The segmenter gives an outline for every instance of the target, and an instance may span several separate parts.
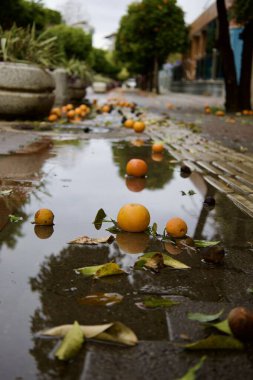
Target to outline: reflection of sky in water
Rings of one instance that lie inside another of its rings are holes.
[[[170,182],[166,183],[163,189],[153,190],[146,189],[137,193],[129,191],[125,184],[125,179],[119,177],[118,168],[113,164],[111,145],[110,141],[96,140],[81,142],[79,146],[64,145],[55,148],[57,155],[48,159],[43,168],[45,175],[43,179],[44,187],[31,194],[29,202],[23,207],[23,211],[29,216],[28,221],[24,222],[21,227],[22,236],[18,238],[15,249],[8,248],[4,243],[0,253],[0,272],[1,286],[0,295],[1,305],[0,318],[2,322],[1,346],[5,348],[1,354],[3,362],[9,363],[9,372],[14,378],[20,375],[17,368],[25,368],[22,374],[23,378],[29,378],[29,370],[34,370],[34,363],[29,358],[27,353],[32,345],[30,338],[30,318],[41,304],[37,293],[32,293],[29,282],[29,278],[38,276],[40,266],[46,257],[52,254],[56,255],[64,248],[68,247],[67,242],[79,236],[86,235],[93,237],[103,236],[109,233],[103,228],[97,232],[92,224],[98,208],[103,208],[109,216],[116,218],[118,210],[123,204],[131,202],[142,203],[149,209],[151,216],[151,223],[158,222],[158,231],[162,232],[166,222],[170,217],[177,216],[181,217],[187,222],[189,229],[188,234],[193,235],[195,231],[201,211],[204,197],[207,189],[201,177],[195,174],[187,179],[181,179],[178,166]],[[54,234],[48,239],[39,239],[34,233],[34,227],[31,223],[35,212],[42,207],[52,209],[55,215]],[[133,266],[139,254],[129,254],[115,248],[115,243],[110,247],[109,260],[114,260],[126,268]],[[214,217],[215,209],[208,218],[203,231],[207,238],[212,238],[217,229]],[[193,196],[181,196],[181,190],[187,191],[194,190],[197,194]],[[16,346],[23,347],[17,354]],[[11,364],[15,358],[15,367]],[[129,276],[130,283],[133,277]]]

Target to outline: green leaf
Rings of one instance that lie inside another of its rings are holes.
[[[238,340],[230,336],[216,335],[212,335],[205,339],[204,339],[185,345],[184,347],[189,350],[216,349],[229,349],[242,350],[244,347],[242,343]]]
[[[163,255],[164,261],[164,265],[167,266],[171,267],[175,269],[190,269],[190,267],[183,263],[168,256],[164,254]]]
[[[181,190],[181,195],[184,196],[188,195],[185,193],[187,192],[182,191]]]
[[[78,323],[78,322],[75,321],[71,328],[65,336],[60,346],[56,352],[55,355],[59,360],[68,360],[72,358],[77,355],[77,354],[80,350],[84,341],[84,336],[82,331]]]
[[[158,308],[158,307],[162,308],[166,308],[171,307],[171,306],[180,304],[179,302],[173,301],[167,298],[159,297],[146,297],[142,302],[143,305],[147,308]]]
[[[75,272],[79,273],[85,276],[94,276],[97,271],[98,270],[102,267],[104,266],[102,265],[98,265],[94,266],[89,266],[75,269]]]
[[[189,196],[195,195],[197,193],[193,190],[189,190],[188,193]]]
[[[121,269],[118,264],[114,263],[108,263],[103,265],[102,264],[102,268],[101,266],[97,271],[96,270],[95,277],[99,278],[108,276],[122,274],[126,274],[126,272]]]
[[[178,269],[189,269],[190,267],[177,260],[173,259],[170,257],[164,254],[162,254],[163,260],[163,264],[166,266],[173,267],[171,268]],[[157,254],[161,255],[161,253],[159,252],[149,252],[139,257],[135,264],[135,268],[142,268],[146,263],[148,261],[154,257],[156,257]]]
[[[247,291],[248,294],[253,294],[253,288],[248,288]]]
[[[206,359],[206,356],[203,356],[195,366],[191,368],[186,372],[184,376],[177,380],[196,380],[196,375],[197,371],[201,368],[203,364]]]
[[[19,222],[23,220],[23,217],[21,217],[13,215],[9,214],[11,215],[8,215],[10,220],[10,222],[15,223]]]
[[[96,229],[99,230],[101,228],[103,221],[106,216],[106,214],[102,208],[100,209],[99,209],[97,213],[93,222],[93,225],[94,223]]]
[[[188,316],[188,319],[200,322],[210,322],[218,319],[222,314],[224,310],[223,309],[221,310],[215,314],[211,314],[197,313],[188,313],[187,318]]]
[[[151,235],[155,238],[156,238],[157,232],[157,223],[153,223],[152,227],[151,228]]]
[[[209,323],[205,324],[209,327],[209,326],[215,328],[220,331],[228,335],[233,335],[228,323],[228,322],[227,318],[226,320],[215,323]]]
[[[214,246],[220,243],[220,241],[212,241],[198,240],[194,240],[194,243],[196,247],[204,248],[207,247]]]
[[[117,234],[118,232],[122,232],[121,231],[117,226],[113,225],[113,226],[106,229],[106,231],[111,232],[109,233]]]

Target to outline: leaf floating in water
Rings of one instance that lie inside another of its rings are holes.
[[[215,323],[206,323],[207,327],[209,327],[209,326],[214,328],[228,335],[233,335],[228,323],[228,322],[227,318],[226,320]]]
[[[230,336],[216,335],[212,335],[208,337],[208,338],[191,343],[184,346],[185,348],[189,350],[216,349],[231,349],[242,350],[244,347],[242,343],[238,340]]]
[[[104,218],[105,220],[106,214],[102,208],[100,209],[99,209],[97,213],[93,222],[93,225],[94,223],[96,229],[99,230],[101,228]]]
[[[91,266],[75,269],[76,272],[80,273],[85,276],[93,276],[97,278],[121,274],[126,274],[126,272],[121,269],[118,264],[114,263],[110,262],[112,263],[108,263],[96,266]]]
[[[172,306],[180,304],[178,303],[180,302],[172,301],[171,299],[160,297],[147,297],[140,303],[135,304],[141,308],[145,308],[149,309],[156,308],[168,308]]]
[[[89,295],[80,299],[79,298],[79,303],[85,305],[92,305],[97,306],[102,305],[111,306],[115,304],[115,303],[119,303],[123,300],[123,296],[117,293],[104,293],[100,292],[102,293],[97,293]]]
[[[253,288],[248,288],[247,291],[248,294],[253,294]]]
[[[144,265],[147,268],[152,270],[156,272],[158,272],[165,266],[164,264],[163,255],[160,253],[155,253],[152,257],[148,258]]]
[[[190,267],[177,260],[173,259],[170,257],[164,254],[162,254],[159,252],[148,252],[150,253],[145,253],[145,254],[139,257],[135,264],[135,268],[138,269],[142,268],[145,266],[147,266],[147,262],[151,259],[155,257],[157,256],[155,255],[162,255],[163,261],[164,266],[168,266],[171,267],[175,269],[189,269]]]
[[[78,322],[74,322],[74,323],[69,330],[65,336],[60,346],[57,350],[55,354],[56,357],[60,360],[68,360],[76,356],[77,354],[80,350],[84,341],[84,335],[82,331]]]
[[[0,191],[0,196],[7,196],[11,194],[13,190],[11,189],[7,189],[9,190],[4,190]]]
[[[9,219],[11,223],[17,223],[23,220],[23,217],[21,217],[13,215],[9,214],[11,215],[8,215]]]
[[[120,322],[114,322],[110,323],[101,325],[80,325],[80,328],[85,338],[90,339],[94,338],[98,340],[107,341],[124,344],[126,345],[133,346],[138,343],[138,339],[134,332],[127,326]],[[63,325],[45,331],[41,333],[41,335],[54,337],[61,336],[65,336],[69,331],[72,327],[72,325]]]
[[[203,248],[207,247],[214,246],[220,243],[220,241],[212,241],[198,240],[194,240],[194,243],[196,247]]]
[[[186,372],[184,376],[177,380],[196,380],[196,375],[197,371],[201,368],[203,364],[206,359],[206,356],[203,356],[196,365],[191,368]]]
[[[202,322],[202,323],[206,322],[210,322],[218,319],[222,314],[224,310],[223,309],[218,312],[214,314],[195,313],[188,313],[188,319],[195,321]]]
[[[84,244],[91,245],[95,245],[107,243],[110,244],[115,240],[114,236],[110,235],[110,236],[99,238],[91,238],[87,236],[85,236],[79,237],[69,242],[69,244],[81,244],[86,245]]]

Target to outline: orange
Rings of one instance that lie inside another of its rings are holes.
[[[34,222],[37,225],[53,225],[54,216],[53,212],[49,209],[43,209],[45,208],[41,209],[40,209],[35,213]]]
[[[124,122],[124,126],[127,128],[133,128],[134,122],[134,120],[129,119]]]
[[[126,185],[129,190],[133,192],[138,192],[142,191],[145,187],[146,183],[146,179],[145,178],[137,177],[127,177],[126,180]]]
[[[150,220],[150,216],[149,212],[146,207],[140,204],[138,204],[130,203],[123,206],[119,211],[117,218],[117,222],[120,229],[127,232],[144,232],[147,228],[149,226]]]
[[[244,110],[243,109],[242,114],[246,116],[250,114],[250,111],[248,110]]]
[[[54,108],[51,110],[51,114],[54,114],[58,116],[59,117],[61,117],[61,109],[59,108]]]
[[[118,245],[121,250],[127,253],[135,254],[139,253],[143,253],[146,248],[148,247],[149,241],[149,237],[146,233],[142,233],[121,232],[116,235],[116,241]]]
[[[67,116],[70,120],[71,119],[75,117],[75,111],[73,110],[71,110],[67,112]]]
[[[176,238],[180,238],[185,236],[187,232],[187,225],[185,222],[185,221],[180,218],[176,217],[175,217],[166,222],[166,231],[169,236]]]
[[[111,108],[109,105],[104,105],[102,108],[102,112],[106,113],[110,113],[109,112]]]
[[[224,111],[220,110],[217,110],[219,111],[216,111],[215,115],[220,117],[225,115]]]
[[[126,171],[127,175],[137,177],[141,177],[145,176],[148,170],[148,167],[145,161],[141,159],[132,159],[127,163],[126,167]]]
[[[48,121],[53,122],[57,120],[58,118],[59,117],[55,114],[50,114],[48,117]]]
[[[157,153],[162,153],[164,149],[164,147],[163,143],[154,143],[152,146],[152,152]]]
[[[81,104],[79,108],[83,111],[86,111],[88,107],[84,104]]]
[[[67,104],[65,107],[67,111],[69,111],[73,109],[75,107],[71,104]]]
[[[153,161],[160,162],[162,161],[164,157],[162,153],[153,153],[151,157]]]
[[[78,108],[74,108],[76,109],[74,110],[76,115],[81,115],[82,111],[81,107],[76,107]]]
[[[141,121],[136,121],[135,123],[134,121],[133,128],[136,133],[142,133],[145,129],[145,123]]]
[[[211,112],[212,112],[210,107],[206,106],[208,107],[205,107],[205,114],[211,114]]]

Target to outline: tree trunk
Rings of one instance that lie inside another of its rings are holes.
[[[158,60],[156,56],[155,56],[154,60],[153,75],[153,84],[152,89],[155,93],[159,94],[159,77],[158,79],[159,73],[159,69]]]
[[[252,73],[253,51],[253,40],[252,42],[253,34],[253,19],[246,24],[244,29],[241,35],[241,39],[243,40],[243,47],[241,65],[240,81],[239,88],[239,103],[241,110],[247,110],[251,109],[251,77]]]
[[[225,94],[226,92],[225,105],[226,111],[231,112],[238,111],[239,107],[238,100],[238,87],[237,82],[235,65],[233,53],[230,42],[229,30],[229,26],[227,16],[227,12],[225,4],[225,0],[216,0],[218,15],[219,32],[218,41],[218,47],[220,51],[222,59],[224,79],[225,83]]]

